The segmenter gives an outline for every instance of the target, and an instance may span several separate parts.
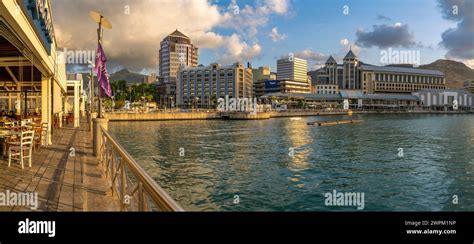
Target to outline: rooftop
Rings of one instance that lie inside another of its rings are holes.
[[[441,71],[435,70],[422,69],[414,68],[397,67],[389,66],[382,66],[368,65],[364,64],[360,66],[363,70],[367,70],[383,72],[394,72],[401,73],[418,74],[435,75],[439,76],[443,76],[445,75]]]

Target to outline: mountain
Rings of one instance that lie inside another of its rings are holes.
[[[141,83],[144,82],[145,75],[138,74],[136,73],[132,73],[125,68],[123,69],[110,75],[110,80],[111,82],[120,80],[124,80],[129,84]]]
[[[438,70],[444,73],[446,77],[446,84],[448,88],[460,88],[463,86],[463,82],[467,80],[474,80],[474,69],[470,68],[461,62],[450,60],[439,59],[429,64],[421,65],[417,68],[434,70]]]

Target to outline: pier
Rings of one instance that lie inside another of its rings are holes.
[[[8,167],[8,159],[0,159],[0,192],[33,193],[38,193],[38,207],[35,211],[114,211],[119,210],[118,199],[112,196],[109,183],[106,179],[99,161],[92,154],[92,143],[91,134],[85,122],[81,127],[77,128],[71,126],[55,129],[52,140],[54,144],[36,150],[33,154],[32,167],[25,166],[23,171],[18,161],[12,161],[11,167]],[[0,211],[32,211],[27,206],[0,206]]]

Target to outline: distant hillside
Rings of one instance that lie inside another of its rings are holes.
[[[124,69],[110,75],[110,81],[126,80],[127,84],[142,83],[144,80],[144,75],[133,73],[124,68]]]
[[[440,59],[432,63],[424,65],[420,65],[419,68],[423,69],[438,70],[442,72],[446,75],[446,84],[448,88],[460,88],[463,86],[463,82],[467,80],[474,80],[474,69],[470,68],[463,63],[457,61]]]

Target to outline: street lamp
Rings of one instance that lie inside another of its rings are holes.
[[[94,89],[94,76],[93,71],[95,67],[95,64],[90,60],[86,61],[89,63],[89,67],[91,67],[91,70],[89,84],[89,102],[90,106],[89,110],[91,114],[92,113],[94,109],[95,87]]]

